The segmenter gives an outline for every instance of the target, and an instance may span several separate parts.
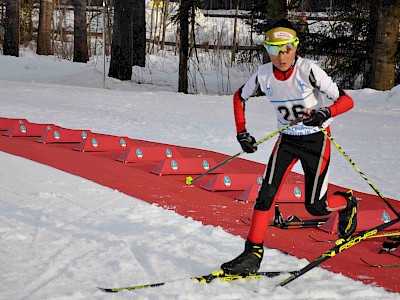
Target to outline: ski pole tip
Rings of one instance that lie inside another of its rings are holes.
[[[187,185],[191,185],[193,181],[193,178],[191,176],[187,176],[189,177],[186,177],[186,183]]]

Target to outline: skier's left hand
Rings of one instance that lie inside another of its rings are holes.
[[[307,126],[320,126],[327,120],[331,117],[331,113],[329,109],[329,108],[326,107],[318,109],[314,110],[313,109],[311,113],[307,118],[303,119],[303,124]]]
[[[256,142],[255,138],[248,133],[247,130],[245,130],[237,134],[237,139],[239,142],[244,152],[249,153],[253,153],[257,150],[257,146],[253,146]]]

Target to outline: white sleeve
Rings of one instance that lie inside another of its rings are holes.
[[[241,98],[244,100],[248,100],[251,97],[255,95],[259,87],[258,76],[258,72],[257,72],[253,74],[244,85],[242,88],[241,94]]]
[[[335,102],[339,97],[340,95],[339,89],[337,85],[327,73],[317,65],[312,63],[311,68],[311,73],[314,77],[315,82],[315,86],[319,91],[327,96],[327,97]]]

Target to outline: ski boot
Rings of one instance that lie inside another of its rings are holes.
[[[338,238],[341,239],[348,240],[354,232],[356,230],[357,224],[358,200],[353,196],[353,191],[351,190],[346,193],[344,192],[336,192],[333,194],[343,196],[347,202],[347,207],[339,212],[338,233]]]
[[[244,274],[251,274],[255,273],[259,270],[261,262],[263,257],[264,249],[262,243],[258,244],[253,243],[248,240],[246,240],[244,252],[234,259],[221,265],[221,268],[225,274],[233,275]]]

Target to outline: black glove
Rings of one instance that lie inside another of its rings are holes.
[[[253,146],[256,142],[255,138],[249,134],[246,130],[243,131],[237,134],[237,139],[239,142],[244,152],[245,151],[247,153],[253,153],[257,150],[257,146]]]
[[[331,117],[331,113],[329,109],[329,108],[326,107],[315,110],[312,110],[312,111],[308,118],[303,119],[303,124],[307,126],[320,126],[327,120]]]

